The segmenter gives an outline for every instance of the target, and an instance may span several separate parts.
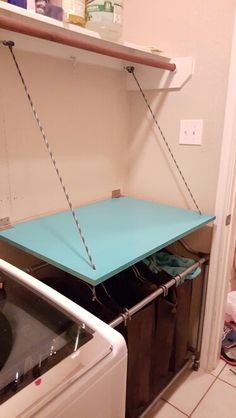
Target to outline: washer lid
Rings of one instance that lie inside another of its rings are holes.
[[[38,386],[37,391],[33,391],[35,397],[34,403],[71,381],[74,377],[78,378],[84,374],[103,358],[111,352],[111,344],[97,332],[88,327],[85,323],[72,317],[62,309],[57,308],[50,302],[44,299],[33,291],[9,277],[5,277],[5,299],[0,318],[0,339],[5,341],[3,354],[0,358],[1,363],[0,378],[0,397],[1,411],[4,404],[15,400],[14,397],[31,386]],[[26,401],[32,403],[32,394],[23,397]]]

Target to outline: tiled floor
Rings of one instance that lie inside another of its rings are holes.
[[[211,373],[206,373],[201,371],[195,372],[186,370],[182,375],[164,395],[163,399],[159,401],[153,410],[149,412],[147,418],[182,418],[186,417],[197,418],[232,418],[236,417],[236,375],[229,369],[236,371],[236,367],[228,366],[221,359],[216,369]]]

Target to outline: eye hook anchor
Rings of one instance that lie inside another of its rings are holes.
[[[7,40],[9,41],[6,40],[2,41],[2,44],[5,46],[9,47],[9,49],[13,49],[11,48],[16,45],[15,44],[13,41],[9,40]]]
[[[128,72],[133,74],[135,69],[135,67],[133,66],[127,66],[125,67],[124,67]]]

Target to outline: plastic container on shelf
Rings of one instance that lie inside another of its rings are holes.
[[[50,17],[58,20],[62,20],[63,18],[62,0],[35,0],[35,9],[36,13]]]
[[[26,9],[27,7],[27,0],[8,0],[8,3],[19,7],[24,8]]]
[[[124,0],[86,0],[86,27],[99,33],[102,38],[109,40],[115,41],[119,41],[122,35],[123,19],[123,8]]]
[[[86,0],[63,0],[63,3],[64,21],[81,26],[85,26],[85,6]]]
[[[35,11],[35,0],[1,0],[10,4],[23,8],[33,11]]]

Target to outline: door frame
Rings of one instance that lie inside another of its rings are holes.
[[[226,296],[229,289],[229,283],[236,239],[236,208],[235,204],[236,196],[236,76],[236,18],[235,16],[233,33],[227,92],[222,144],[215,209],[216,219],[214,223],[213,238],[209,270],[204,326],[201,357],[201,367],[211,372],[216,366],[219,358],[223,328]],[[226,217],[231,214],[231,221],[229,225],[226,225]]]

